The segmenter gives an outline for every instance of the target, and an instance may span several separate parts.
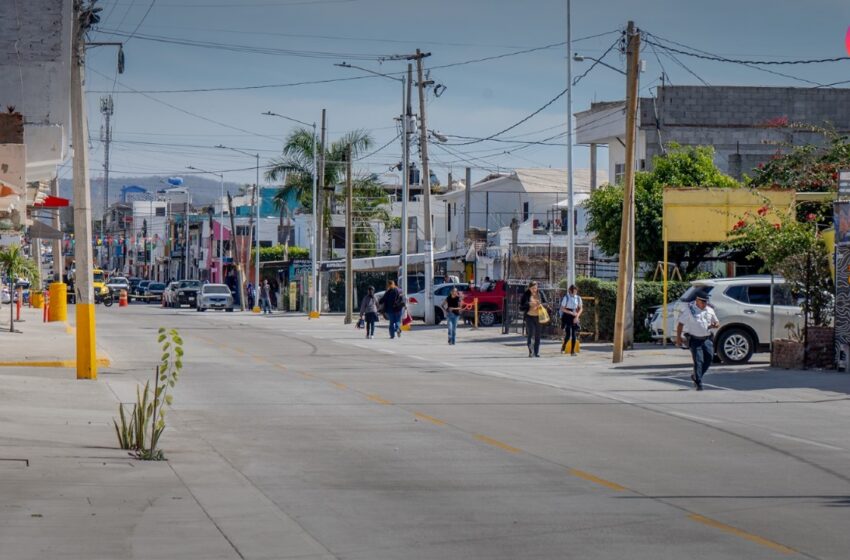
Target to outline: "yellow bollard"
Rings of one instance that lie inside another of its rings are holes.
[[[477,329],[478,327],[478,321],[479,317],[478,310],[478,298],[474,298],[473,302],[474,312],[474,328]]]
[[[50,304],[48,311],[48,322],[65,322],[67,319],[67,285],[60,282],[55,282],[50,284],[48,293]]]
[[[32,308],[42,309],[44,304],[44,296],[42,292],[31,291],[30,296],[30,304]]]

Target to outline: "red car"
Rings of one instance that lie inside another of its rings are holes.
[[[504,309],[506,294],[504,281],[500,280],[491,283],[483,290],[473,286],[468,290],[464,292],[462,304],[463,309],[462,314],[462,318],[467,319],[474,320],[474,302],[477,297],[478,303],[478,315],[479,325],[484,326],[491,326],[501,321],[504,314]]]

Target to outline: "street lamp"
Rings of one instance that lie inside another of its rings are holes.
[[[582,62],[586,60],[590,60],[596,63],[604,66],[621,74],[626,75],[626,72],[609,64],[604,62],[600,59],[575,53],[572,58],[573,61],[578,62]]]
[[[260,309],[257,304],[259,301],[260,264],[260,242],[259,238],[260,228],[260,218],[261,194],[259,180],[259,153],[254,154],[238,149],[218,144],[215,148],[226,149],[256,158],[256,184],[255,188],[256,200],[256,219],[257,223],[256,228],[256,232],[255,249],[256,253],[255,258],[256,263],[255,272],[255,288],[257,295],[253,312],[259,313]],[[246,265],[249,263],[246,260]]]
[[[218,242],[219,246],[218,275],[218,279],[219,283],[223,283],[223,261],[224,257],[223,250],[223,240],[224,222],[223,220],[224,214],[223,210],[224,206],[224,185],[223,187],[224,178],[223,174],[205,170],[192,166],[187,166],[188,169],[201,173],[214,175],[219,177],[220,181],[220,198],[219,203],[220,207],[219,218],[219,238]]]
[[[265,111],[262,115],[279,117],[302,125],[312,127],[312,136],[313,144],[312,148],[313,162],[312,195],[313,232],[311,240],[311,266],[312,296],[312,311],[311,316],[319,317],[320,309],[320,303],[318,279],[318,262],[319,258],[318,253],[319,249],[318,244],[318,230],[319,224],[317,210],[318,203],[317,192],[318,167],[317,160],[317,129],[315,121],[311,124],[283,115],[269,111]]]
[[[409,140],[410,124],[409,119],[411,115],[409,110],[410,102],[409,82],[405,77],[399,78],[362,67],[353,65],[344,62],[334,65],[343,68],[355,69],[402,83],[402,116],[401,114],[403,145],[402,162],[403,170],[402,187],[401,270],[399,285],[403,294],[407,297],[408,263],[408,208],[410,172],[409,165]],[[426,291],[426,309],[432,308],[431,301],[432,295]],[[411,67],[408,63],[408,76],[412,73]]]

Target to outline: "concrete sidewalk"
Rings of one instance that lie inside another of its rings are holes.
[[[75,367],[76,342],[74,324],[74,306],[68,306],[68,322],[43,322],[43,309],[24,307],[21,311],[21,322],[15,321],[14,326],[16,332],[9,332],[9,318],[7,313],[2,316],[5,321],[0,320],[0,367],[48,367],[71,368]],[[98,366],[108,366],[112,361],[101,345],[97,345]],[[0,313],[8,312],[8,308],[4,307]]]

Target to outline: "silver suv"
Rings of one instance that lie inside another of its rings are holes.
[[[695,280],[689,289],[676,301],[668,305],[668,338],[674,339],[678,316],[693,299],[698,290],[709,292],[710,302],[722,326],[715,334],[715,349],[721,360],[728,364],[748,363],[754,352],[768,347],[770,340],[786,336],[786,324],[791,323],[802,329],[802,310],[783,278],[775,277],[773,292],[774,319],[772,337],[770,333],[771,316],[771,276],[744,276],[733,278]],[[659,308],[649,322],[653,338],[662,339],[662,314]]]

